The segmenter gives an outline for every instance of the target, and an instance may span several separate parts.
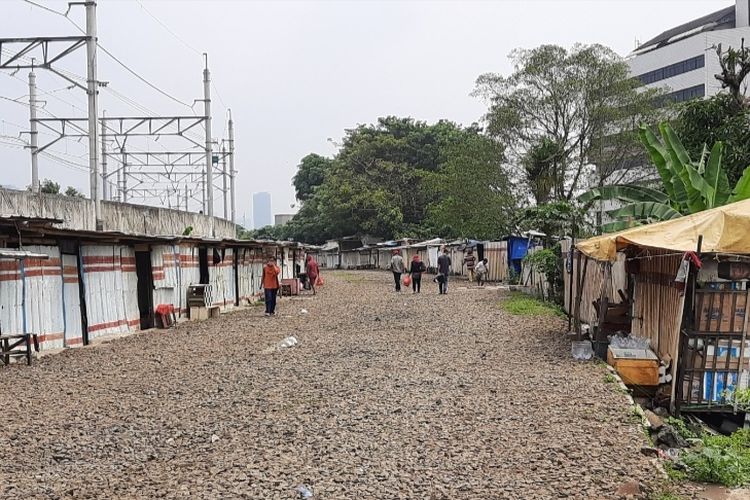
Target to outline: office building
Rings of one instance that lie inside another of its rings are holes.
[[[253,193],[253,229],[259,229],[273,224],[271,197],[270,193],[266,192]]]

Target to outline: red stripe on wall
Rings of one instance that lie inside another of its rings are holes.
[[[64,279],[64,283],[69,284],[78,284],[79,282],[77,275],[76,277],[65,277]]]
[[[49,333],[39,334],[38,337],[39,342],[43,342],[50,341],[60,340],[64,338],[64,334],[63,332],[59,332],[57,333]]]
[[[77,337],[73,338],[67,339],[65,341],[66,346],[82,345],[83,343],[83,338],[81,337]]]
[[[88,332],[92,332],[124,325],[132,326],[136,326],[140,325],[140,319],[128,320],[123,319],[121,320],[117,320],[88,326]]]

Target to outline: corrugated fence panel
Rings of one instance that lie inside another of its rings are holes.
[[[139,330],[140,320],[137,299],[137,278],[135,268],[135,255],[132,248],[122,246],[100,245],[87,245],[81,247],[84,277],[84,285],[87,309],[89,339],[93,339],[104,335]]]
[[[234,294],[233,259],[232,261],[233,250],[229,248],[217,250],[222,257],[221,261],[215,264],[212,257],[213,250],[209,248],[209,281],[212,287],[213,305],[217,305],[224,309],[229,308],[234,306]]]
[[[165,245],[156,245],[151,247],[151,257],[153,288],[153,304],[155,308],[162,304],[175,305],[175,289],[167,280],[167,267],[169,267],[173,269],[172,247]]]
[[[190,285],[199,283],[200,278],[199,252],[197,247],[185,245],[180,245],[177,249],[179,261],[179,270],[178,289],[180,309],[181,315],[187,316],[189,312],[187,305],[187,290]]]
[[[35,333],[39,335],[40,347],[45,349],[62,348],[64,341],[62,270],[59,248],[50,246],[29,246],[24,249],[37,253],[47,254],[48,259],[24,259],[22,264],[25,281],[26,327],[28,333]]]
[[[605,286],[603,282],[605,275],[605,264],[589,258],[584,255],[581,256],[581,279],[583,275],[583,264],[586,264],[586,278],[583,285],[580,320],[584,323],[591,324],[596,321],[597,315],[593,302],[599,299],[603,288],[606,287],[606,294],[614,304],[620,302],[618,290],[627,291],[627,274],[625,270],[625,257],[624,253],[618,253],[617,259],[612,265],[609,279]],[[571,241],[562,239],[561,244],[562,255],[565,262],[564,267],[564,309],[570,313],[574,309],[577,295],[578,259],[578,252],[574,250],[571,261],[570,256]],[[569,265],[572,272],[568,273]]]
[[[70,255],[62,254],[63,283],[64,333],[64,343],[66,347],[73,347],[83,345],[82,317],[81,313],[80,290],[78,268],[78,259],[76,255]]]
[[[484,242],[484,257],[488,259],[488,281],[508,281],[508,266],[507,243],[508,242],[502,241],[500,242]]]
[[[19,260],[3,259],[0,262],[0,330],[4,333],[23,333],[22,284],[20,273],[20,264]]]

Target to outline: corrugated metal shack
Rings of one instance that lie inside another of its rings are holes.
[[[732,397],[736,390],[747,390],[750,377],[750,349],[748,308],[750,302],[750,241],[747,237],[747,228],[750,224],[750,199],[661,223],[642,226],[576,243],[577,251],[568,258],[568,268],[574,271],[566,276],[566,308],[583,322],[588,321],[595,327],[595,342],[606,342],[607,327],[625,330],[636,336],[649,339],[651,348],[668,368],[672,381],[659,387],[663,396],[678,411],[737,413],[743,411]]]
[[[246,304],[259,294],[263,263],[269,254],[278,256],[284,279],[296,276],[294,262],[301,260],[304,249],[296,243],[166,236],[155,236],[63,229],[58,219],[11,216],[0,216],[0,247],[19,248],[48,256],[45,258],[0,259],[0,329],[5,333],[34,333],[39,335],[41,349],[81,346],[101,336],[154,327],[154,309],[161,304],[171,304],[178,315],[187,316],[186,295],[191,284],[210,284],[211,303],[224,310]]]

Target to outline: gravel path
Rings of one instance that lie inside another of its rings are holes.
[[[657,476],[655,465],[638,453],[646,438],[633,420],[624,395],[604,380],[605,369],[593,363],[572,362],[569,347],[561,337],[562,319],[514,317],[499,310],[500,291],[463,289],[454,281],[447,296],[439,296],[429,280],[420,296],[391,291],[389,274],[372,272],[326,273],[327,282],[316,298],[282,299],[278,318],[264,318],[261,308],[245,309],[208,322],[186,323],[169,332],[149,332],[40,359],[33,367],[14,366],[0,370],[5,390],[0,396],[0,498],[130,498],[139,497],[240,498],[300,498],[294,488],[305,483],[317,498],[616,498],[615,490],[630,478],[647,484]],[[278,350],[273,346],[292,333],[301,341],[296,347]]]

